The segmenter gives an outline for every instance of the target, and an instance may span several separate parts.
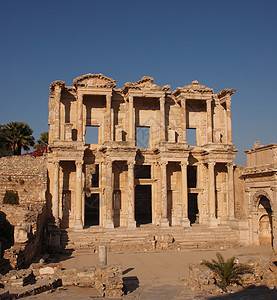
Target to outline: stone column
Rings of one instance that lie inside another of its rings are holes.
[[[216,209],[215,185],[215,171],[214,173],[215,166],[215,162],[210,162],[208,163],[209,183],[209,220],[210,226],[215,226],[219,224],[217,224],[216,213],[215,211]]]
[[[181,176],[182,178],[181,183],[182,201],[182,210],[183,208],[182,217],[182,227],[187,228],[191,227],[190,226],[190,222],[188,218],[188,195],[187,176],[187,161],[183,162],[181,162]]]
[[[182,97],[181,100],[181,104],[182,118],[182,122],[181,126],[182,132],[182,141],[183,143],[187,143],[187,137],[186,133],[188,132],[186,132],[187,126],[186,128],[187,123],[186,112],[186,98]]]
[[[160,139],[161,141],[165,141],[165,135],[166,131],[165,126],[165,96],[161,96],[163,97],[160,97],[160,118],[161,116],[160,123]]]
[[[227,163],[228,177],[228,213],[229,219],[234,219],[234,166],[235,165]]]
[[[213,135],[212,122],[212,99],[208,99],[206,102],[207,108],[207,143],[211,143],[213,142],[212,133]]]
[[[83,229],[82,216],[82,168],[83,164],[82,161],[76,161],[76,176],[75,199],[75,221],[74,228],[77,230]]]
[[[231,98],[230,98],[226,100],[226,107],[227,123],[227,143],[232,143],[232,133],[231,116]]]
[[[135,191],[134,172],[134,168],[135,162],[131,161],[133,162],[128,162],[128,206],[128,215],[127,228],[130,229],[134,229],[136,228],[135,213]]]
[[[83,94],[77,92],[77,140],[79,141],[83,141],[84,136],[83,135]]]
[[[59,215],[59,162],[57,161],[56,160],[53,164],[53,175],[52,190],[53,188],[52,197],[52,213],[55,223],[55,224],[58,228],[60,224]]]
[[[105,227],[108,228],[114,228],[113,209],[113,195],[112,168],[112,161],[108,161],[107,163],[106,161],[106,179],[105,196],[106,214]]]
[[[129,105],[128,109],[129,117],[129,141],[134,142],[135,140],[135,131],[136,127],[135,126],[134,109],[133,96],[129,96]]]
[[[55,115],[54,113],[55,119],[55,126],[54,133],[55,131],[54,138],[54,139],[59,140],[60,138],[60,104],[62,88],[56,84],[54,92],[55,106]]]
[[[107,94],[106,97],[106,130],[105,137],[106,141],[111,141],[111,94]]]
[[[169,222],[167,218],[167,177],[167,163],[169,162],[162,162],[160,163],[161,169],[161,218],[160,225],[162,228],[169,227]]]

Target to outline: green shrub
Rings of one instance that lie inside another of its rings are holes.
[[[6,190],[3,200],[3,204],[10,204],[15,205],[19,204],[19,199],[17,191],[7,190]]]
[[[235,257],[230,258],[225,261],[223,257],[220,253],[216,254],[218,260],[207,261],[205,260],[201,263],[209,268],[218,276],[219,280],[219,281],[215,283],[225,292],[227,291],[227,287],[233,283],[239,283],[240,278],[241,280],[241,275],[245,274],[246,273],[252,273],[253,271],[251,267],[247,265],[243,264],[236,264],[235,261]]]

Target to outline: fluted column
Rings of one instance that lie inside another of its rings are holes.
[[[135,162],[132,161],[131,163],[129,160],[128,165],[128,215],[127,228],[130,229],[134,229],[136,228],[135,213],[135,191],[134,172],[134,168]]]
[[[52,195],[52,214],[56,225],[59,227],[60,223],[59,218],[59,162],[57,161],[56,160],[53,164],[53,181],[52,186],[53,184],[52,190],[53,188]]]
[[[213,131],[212,126],[212,99],[208,99],[206,102],[207,108],[207,143],[211,143],[213,142],[212,135]]]
[[[112,172],[112,161],[107,161],[109,162],[106,162],[106,178],[105,197],[106,214],[105,227],[108,228],[114,228],[114,220],[113,201],[113,191]]]
[[[83,94],[77,92],[77,140],[79,141],[83,141],[83,107]]]
[[[181,100],[181,104],[182,118],[182,122],[181,126],[182,132],[182,142],[187,143],[187,134],[186,130],[187,128],[186,124],[187,126],[186,109],[186,98],[182,97]]]
[[[82,168],[83,164],[82,161],[76,161],[76,179],[75,198],[75,223],[74,227],[76,230],[83,229],[82,216]]]
[[[169,227],[169,222],[167,216],[167,205],[168,207],[167,198],[167,162],[162,162],[160,163],[161,169],[161,217],[160,226],[163,227]]]
[[[135,124],[134,107],[134,103],[133,96],[129,96],[129,105],[128,109],[129,117],[129,141],[134,142],[135,138]]]
[[[182,203],[182,225],[185,229],[186,228],[190,227],[190,222],[188,218],[188,195],[187,176],[187,161],[183,162],[181,162],[181,175],[182,181],[181,179]]]
[[[55,115],[54,113],[55,119],[55,125],[54,130],[55,134],[54,135],[54,139],[60,140],[60,106],[61,94],[62,90],[61,86],[57,85],[56,84],[54,92],[55,106]]]
[[[230,219],[233,219],[234,217],[234,166],[235,165],[227,163],[228,177],[228,214]]]
[[[160,139],[161,141],[165,141],[165,130],[166,132],[165,125],[165,96],[161,96],[163,97],[160,97],[160,118],[161,116],[160,123]]]
[[[111,141],[111,94],[107,94],[106,97],[106,135],[105,137],[106,141]]]
[[[209,220],[210,226],[214,226],[217,225],[216,214],[216,206],[215,187],[215,171],[214,173],[215,166],[215,162],[210,162],[208,163],[209,183]]]
[[[228,98],[226,101],[226,107],[227,123],[227,143],[232,143],[232,133],[231,116],[231,96],[229,100]]]

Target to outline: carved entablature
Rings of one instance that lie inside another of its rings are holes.
[[[122,90],[123,93],[128,93],[129,90],[138,90],[157,91],[167,91],[170,89],[170,85],[166,85],[162,87],[157,85],[153,83],[154,81],[153,77],[145,76],[141,78],[143,79],[133,83],[128,82],[126,83],[125,84]]]
[[[197,80],[195,80],[189,85],[187,85],[181,88],[181,87],[176,88],[176,89],[173,93],[176,97],[180,95],[181,93],[198,94],[212,94],[214,93],[213,89],[200,84],[199,84]]]
[[[82,87],[101,88],[115,88],[116,86],[116,81],[101,74],[91,74],[89,73],[76,78],[73,81],[73,85],[77,87]]]
[[[225,89],[220,92],[216,94],[218,98],[218,99],[222,99],[223,98],[227,95],[231,96],[233,94],[236,92],[236,89]]]
[[[57,80],[53,82],[50,84],[50,91],[53,91],[55,88],[55,86],[60,86],[58,87],[64,88],[65,86],[65,82],[63,81]]]

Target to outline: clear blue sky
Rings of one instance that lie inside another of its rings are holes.
[[[277,66],[277,0],[266,0],[260,1],[250,0],[154,1],[125,1],[121,0],[115,1],[28,0],[8,1],[2,0],[0,14],[0,38],[1,46],[0,67],[1,93],[0,124],[5,124],[11,121],[26,121],[34,131],[35,138],[39,138],[40,133],[47,130],[49,85],[53,81],[58,79],[66,81],[66,85],[72,85],[73,78],[88,73],[101,73],[116,80],[118,87],[122,87],[126,81],[133,82],[138,80],[144,75],[153,76],[157,85],[170,84],[172,88],[185,85],[196,79],[201,83],[213,88],[217,92],[225,88],[236,88],[237,92],[233,95],[232,104],[233,140],[239,151],[237,155],[237,164],[245,164],[244,150],[252,148],[254,141],[258,140],[263,144],[276,142],[277,114],[277,96],[276,92]]]

